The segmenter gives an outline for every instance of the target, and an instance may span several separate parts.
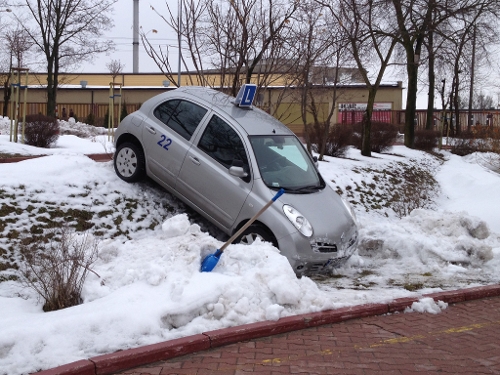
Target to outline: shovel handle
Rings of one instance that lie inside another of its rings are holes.
[[[247,229],[261,214],[271,206],[273,202],[274,202],[284,193],[284,189],[282,187],[269,202],[268,201],[264,207],[263,207],[250,219],[219,249],[222,252],[228,246]]]

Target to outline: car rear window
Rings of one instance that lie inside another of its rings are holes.
[[[207,111],[207,109],[190,102],[182,100],[170,100],[159,105],[154,111],[154,116],[157,118],[170,128],[186,139],[190,139],[200,122],[203,118]]]

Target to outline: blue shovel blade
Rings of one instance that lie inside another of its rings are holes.
[[[210,272],[214,269],[218,262],[222,253],[222,251],[218,250],[213,254],[211,254],[205,257],[201,265],[201,272]]]

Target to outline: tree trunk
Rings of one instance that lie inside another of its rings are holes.
[[[47,68],[47,116],[56,117],[56,99],[57,101],[56,94],[56,83],[57,83],[55,74],[54,69],[54,58],[48,56],[47,61],[48,61]]]
[[[371,121],[375,100],[376,90],[372,88],[369,91],[366,110],[362,122],[362,137],[361,154],[364,156],[371,157]]]
[[[11,93],[10,84],[10,76],[7,77],[4,83],[4,97],[3,116],[6,117],[7,117],[8,108],[10,100]]]
[[[428,69],[429,73],[428,74],[429,83],[428,102],[427,107],[426,130],[433,130],[434,126],[434,111],[435,89],[435,74],[434,70],[435,62],[433,39],[433,33],[432,30],[429,34],[428,39],[429,66]]]
[[[407,96],[405,116],[405,127],[404,142],[406,147],[413,148],[414,146],[414,134],[415,128],[416,106],[417,93],[418,77],[418,66],[416,62],[414,62],[414,55],[412,50],[411,54],[408,58],[407,72],[408,78]]]
[[[472,51],[472,55],[470,83],[469,100],[468,108],[467,129],[470,133],[473,123],[473,119],[472,110],[473,104],[474,82],[475,66],[476,44],[476,27],[474,24],[473,32]]]
[[[460,110],[459,99],[459,92],[458,87],[459,89],[459,82],[457,77],[454,96],[453,100],[454,100],[455,121],[455,128],[456,130],[455,135],[458,136],[461,134]]]

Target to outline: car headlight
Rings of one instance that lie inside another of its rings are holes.
[[[311,225],[307,219],[298,211],[290,205],[283,205],[283,211],[286,216],[296,228],[300,233],[307,237],[311,237],[313,234],[313,229]]]

